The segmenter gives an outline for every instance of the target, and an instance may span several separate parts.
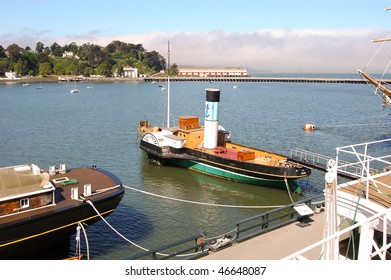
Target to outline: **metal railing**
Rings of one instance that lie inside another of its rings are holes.
[[[346,171],[347,173],[350,167],[355,166],[360,166],[360,172],[359,176],[360,178],[364,177],[368,178],[372,178],[372,176],[378,174],[378,170],[371,167],[372,166],[379,163],[383,165],[391,166],[391,155],[387,155],[379,157],[372,156],[369,152],[369,147],[373,148],[377,145],[383,145],[391,143],[391,139],[382,140],[340,147],[336,149],[337,153],[336,159],[337,163],[337,172]],[[346,157],[348,156],[353,156],[357,161],[353,163],[341,160],[341,157]]]
[[[324,204],[324,199],[323,194],[319,194],[319,195],[306,199],[278,208],[257,215],[240,221],[236,223],[236,242],[241,242],[262,234],[284,226],[297,221],[305,223],[307,216],[302,216],[293,208],[300,205],[306,205],[312,208]],[[142,252],[126,258],[127,259],[148,259],[159,260],[170,259],[176,257],[179,259],[197,259],[209,254],[209,242],[206,237],[206,233],[200,233],[179,241],[175,242],[150,250]]]
[[[291,204],[265,212],[255,216],[237,222],[236,227],[236,241],[241,242],[249,239],[284,226],[292,223],[306,218],[299,215],[299,213],[293,207],[304,204],[308,205],[311,208],[319,204],[323,204],[323,194],[320,195],[310,198]]]
[[[381,220],[386,221],[388,220],[391,213],[391,209],[389,208],[364,220],[346,228],[340,231],[338,231],[334,234],[315,243],[292,254],[284,258],[284,260],[302,260],[307,259],[302,255],[313,249],[318,247],[323,246],[332,239],[339,240],[341,239],[341,236],[347,233],[358,230],[364,234],[368,234],[365,232],[369,225],[375,221]],[[389,253],[388,252],[391,247],[391,240],[387,233],[387,223],[385,222],[383,224],[384,228],[382,234],[382,244],[378,244],[373,241],[372,244],[373,248],[373,252],[369,254],[368,258],[371,259],[376,258],[376,257],[382,260],[386,260]],[[322,251],[320,257],[322,260]]]
[[[201,257],[208,254],[208,250],[205,248],[207,243],[204,233],[200,233],[182,240],[165,245],[155,249],[139,253],[135,255],[129,257],[128,259],[142,259],[140,258],[159,260],[169,259],[175,257],[179,257],[183,259],[193,259]],[[168,251],[173,251],[169,253],[165,253]],[[188,244],[188,243],[192,242],[192,245]]]
[[[290,159],[294,160],[308,166],[320,169],[321,170],[326,171],[329,160],[334,158],[302,149],[297,148],[291,150],[290,155]],[[338,173],[339,175],[351,178],[359,178],[364,170],[362,165],[358,162],[351,162],[339,160],[339,166]],[[374,174],[378,173],[378,169],[370,168],[370,173]]]
[[[358,255],[356,258],[356,250],[353,251],[352,258],[361,260],[378,259],[385,260],[390,259],[391,238],[389,234],[390,230],[390,221],[391,209],[389,205],[378,206],[378,195],[383,196],[385,200],[390,198],[391,188],[389,182],[386,178],[390,176],[390,172],[376,174],[370,166],[375,164],[391,166],[391,155],[376,156],[372,155],[377,145],[390,145],[391,139],[363,143],[336,148],[336,157],[334,164],[330,162],[330,168],[328,171],[331,175],[332,180],[328,184],[327,189],[332,190],[325,197],[329,197],[326,209],[328,218],[326,222],[332,224],[336,222],[335,218],[337,214],[342,219],[347,218],[355,223],[343,229],[338,229],[327,232],[326,237],[319,241],[285,258],[286,259],[304,259],[303,254],[315,248],[321,247],[320,259],[341,259],[339,244],[343,235],[348,234],[353,237],[355,233],[360,233],[360,240],[358,244]],[[336,173],[347,170],[348,167],[361,165],[360,179],[354,182],[364,186],[363,193],[353,193],[350,197],[343,193],[343,188],[347,186],[353,186],[352,182],[339,184],[338,185]],[[341,161],[342,157],[350,159],[354,158],[356,162]],[[365,202],[361,202],[365,200],[370,201],[375,193],[373,203]],[[374,230],[381,234],[376,237],[374,234]],[[376,190],[371,194],[370,189]],[[331,209],[337,205],[337,209]],[[347,258],[348,252],[347,251],[345,258]]]

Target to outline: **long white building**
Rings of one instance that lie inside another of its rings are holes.
[[[247,68],[237,67],[221,68],[207,67],[178,67],[178,75],[180,76],[191,77],[248,77]]]

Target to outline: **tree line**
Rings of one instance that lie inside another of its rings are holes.
[[[93,75],[97,75],[105,77],[119,76],[123,76],[123,67],[128,65],[135,68],[138,68],[138,72],[147,75],[158,72],[166,68],[166,62],[163,56],[155,51],[148,51],[140,44],[134,44],[117,41],[113,41],[104,47],[94,44],[86,43],[80,46],[73,42],[65,46],[61,46],[55,42],[50,47],[44,46],[43,42],[37,42],[34,51],[30,47],[22,48],[16,44],[12,44],[5,48],[0,45],[0,76],[5,76],[5,72],[15,72],[20,76],[39,76],[62,75],[83,75],[87,77]],[[67,56],[62,55],[67,52]]]

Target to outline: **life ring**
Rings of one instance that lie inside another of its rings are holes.
[[[205,243],[205,237],[203,236],[198,238],[197,239],[196,241],[197,245],[201,245]]]

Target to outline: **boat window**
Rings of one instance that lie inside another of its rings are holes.
[[[23,198],[25,199],[21,199],[20,202],[20,208],[28,208],[29,206],[29,199],[27,198]]]

